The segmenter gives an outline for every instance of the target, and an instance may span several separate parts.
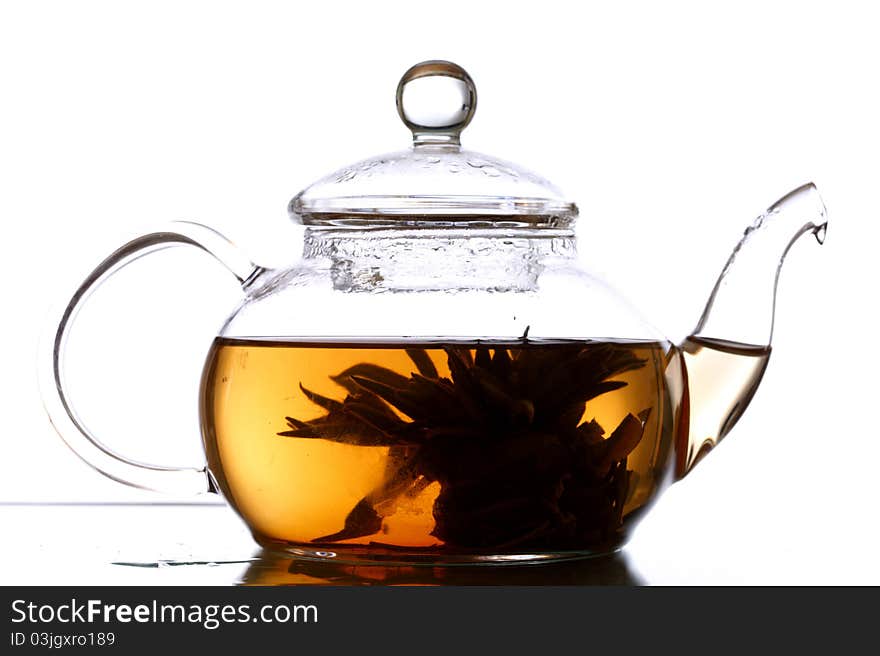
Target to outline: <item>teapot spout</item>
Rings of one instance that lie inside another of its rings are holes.
[[[792,246],[803,235],[812,234],[821,245],[824,241],[827,228],[825,207],[814,184],[808,183],[794,190],[776,202],[746,229],[740,242],[736,245],[718,279],[693,334],[743,344],[769,346],[772,340],[777,286],[784,259]]]
[[[821,245],[827,230],[826,210],[815,186],[809,183],[794,190],[775,203],[749,226],[730,256],[716,283],[700,319],[692,334],[680,345],[687,377],[687,415],[682,422],[688,429],[677,445],[677,477],[681,478],[727,434],[746,409],[760,383],[770,356],[778,281],[783,262],[792,245],[804,235],[812,234]]]

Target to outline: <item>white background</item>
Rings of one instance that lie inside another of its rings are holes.
[[[463,138],[464,146],[524,164],[560,185],[581,207],[580,256],[602,271],[671,338],[681,339],[693,326],[720,268],[747,223],[772,201],[805,181],[816,181],[832,219],[824,248],[807,239],[790,253],[781,281],[773,358],[752,407],[725,443],[658,503],[629,548],[643,571],[660,571],[677,552],[683,580],[726,582],[880,582],[877,463],[880,459],[876,330],[880,199],[880,21],[867,3],[740,2],[723,9],[707,3],[566,3],[544,2],[355,3],[183,2],[4,2],[0,7],[0,283],[3,290],[0,335],[0,501],[151,500],[158,497],[104,480],[66,450],[42,413],[35,375],[37,341],[49,304],[127,236],[172,219],[200,220],[227,234],[260,264],[280,264],[298,255],[298,233],[285,216],[287,200],[316,178],[355,159],[406,147],[409,134],[396,116],[393,99],[397,79],[413,62],[449,58],[467,68],[478,86],[479,108]],[[205,257],[170,252],[140,261],[99,292],[83,317],[80,355],[73,354],[74,379],[91,381],[88,393],[79,388],[84,415],[108,443],[137,457],[165,463],[197,464],[201,458],[196,419],[198,373],[206,347],[235,300],[235,284]]]

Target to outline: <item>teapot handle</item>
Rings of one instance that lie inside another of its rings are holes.
[[[70,327],[78,311],[92,291],[116,272],[140,257],[176,245],[194,246],[210,254],[228,269],[246,289],[264,269],[251,263],[228,239],[208,227],[192,222],[173,222],[167,227],[136,237],[119,248],[98,265],[78,287],[70,299],[51,315],[40,349],[40,381],[44,405],[51,421],[60,436],[79,458],[109,478],[135,487],[185,496],[218,492],[205,464],[195,468],[157,466],[134,461],[111,450],[90,432],[71,404],[64,382],[64,357],[66,341]]]

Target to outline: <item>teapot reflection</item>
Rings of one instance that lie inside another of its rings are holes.
[[[262,550],[257,552],[239,581],[239,585],[315,585],[348,586],[392,585],[401,586],[505,586],[644,586],[645,581],[636,570],[625,553],[617,552],[604,556],[546,563],[536,567],[535,563],[519,565],[511,564],[483,567],[463,566],[459,567],[357,564],[327,561],[307,560],[274,551]]]

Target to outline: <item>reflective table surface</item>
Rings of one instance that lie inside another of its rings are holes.
[[[529,585],[617,585],[874,583],[878,581],[876,566],[836,568],[844,577],[828,577],[789,556],[774,557],[771,551],[759,563],[749,553],[739,557],[722,543],[713,552],[693,545],[687,550],[673,537],[662,541],[650,529],[643,540],[639,534],[624,550],[610,556],[553,564],[488,566],[418,567],[351,565],[335,562],[309,562],[262,550],[230,508],[219,504],[0,504],[0,514],[6,533],[0,564],[0,585]]]

